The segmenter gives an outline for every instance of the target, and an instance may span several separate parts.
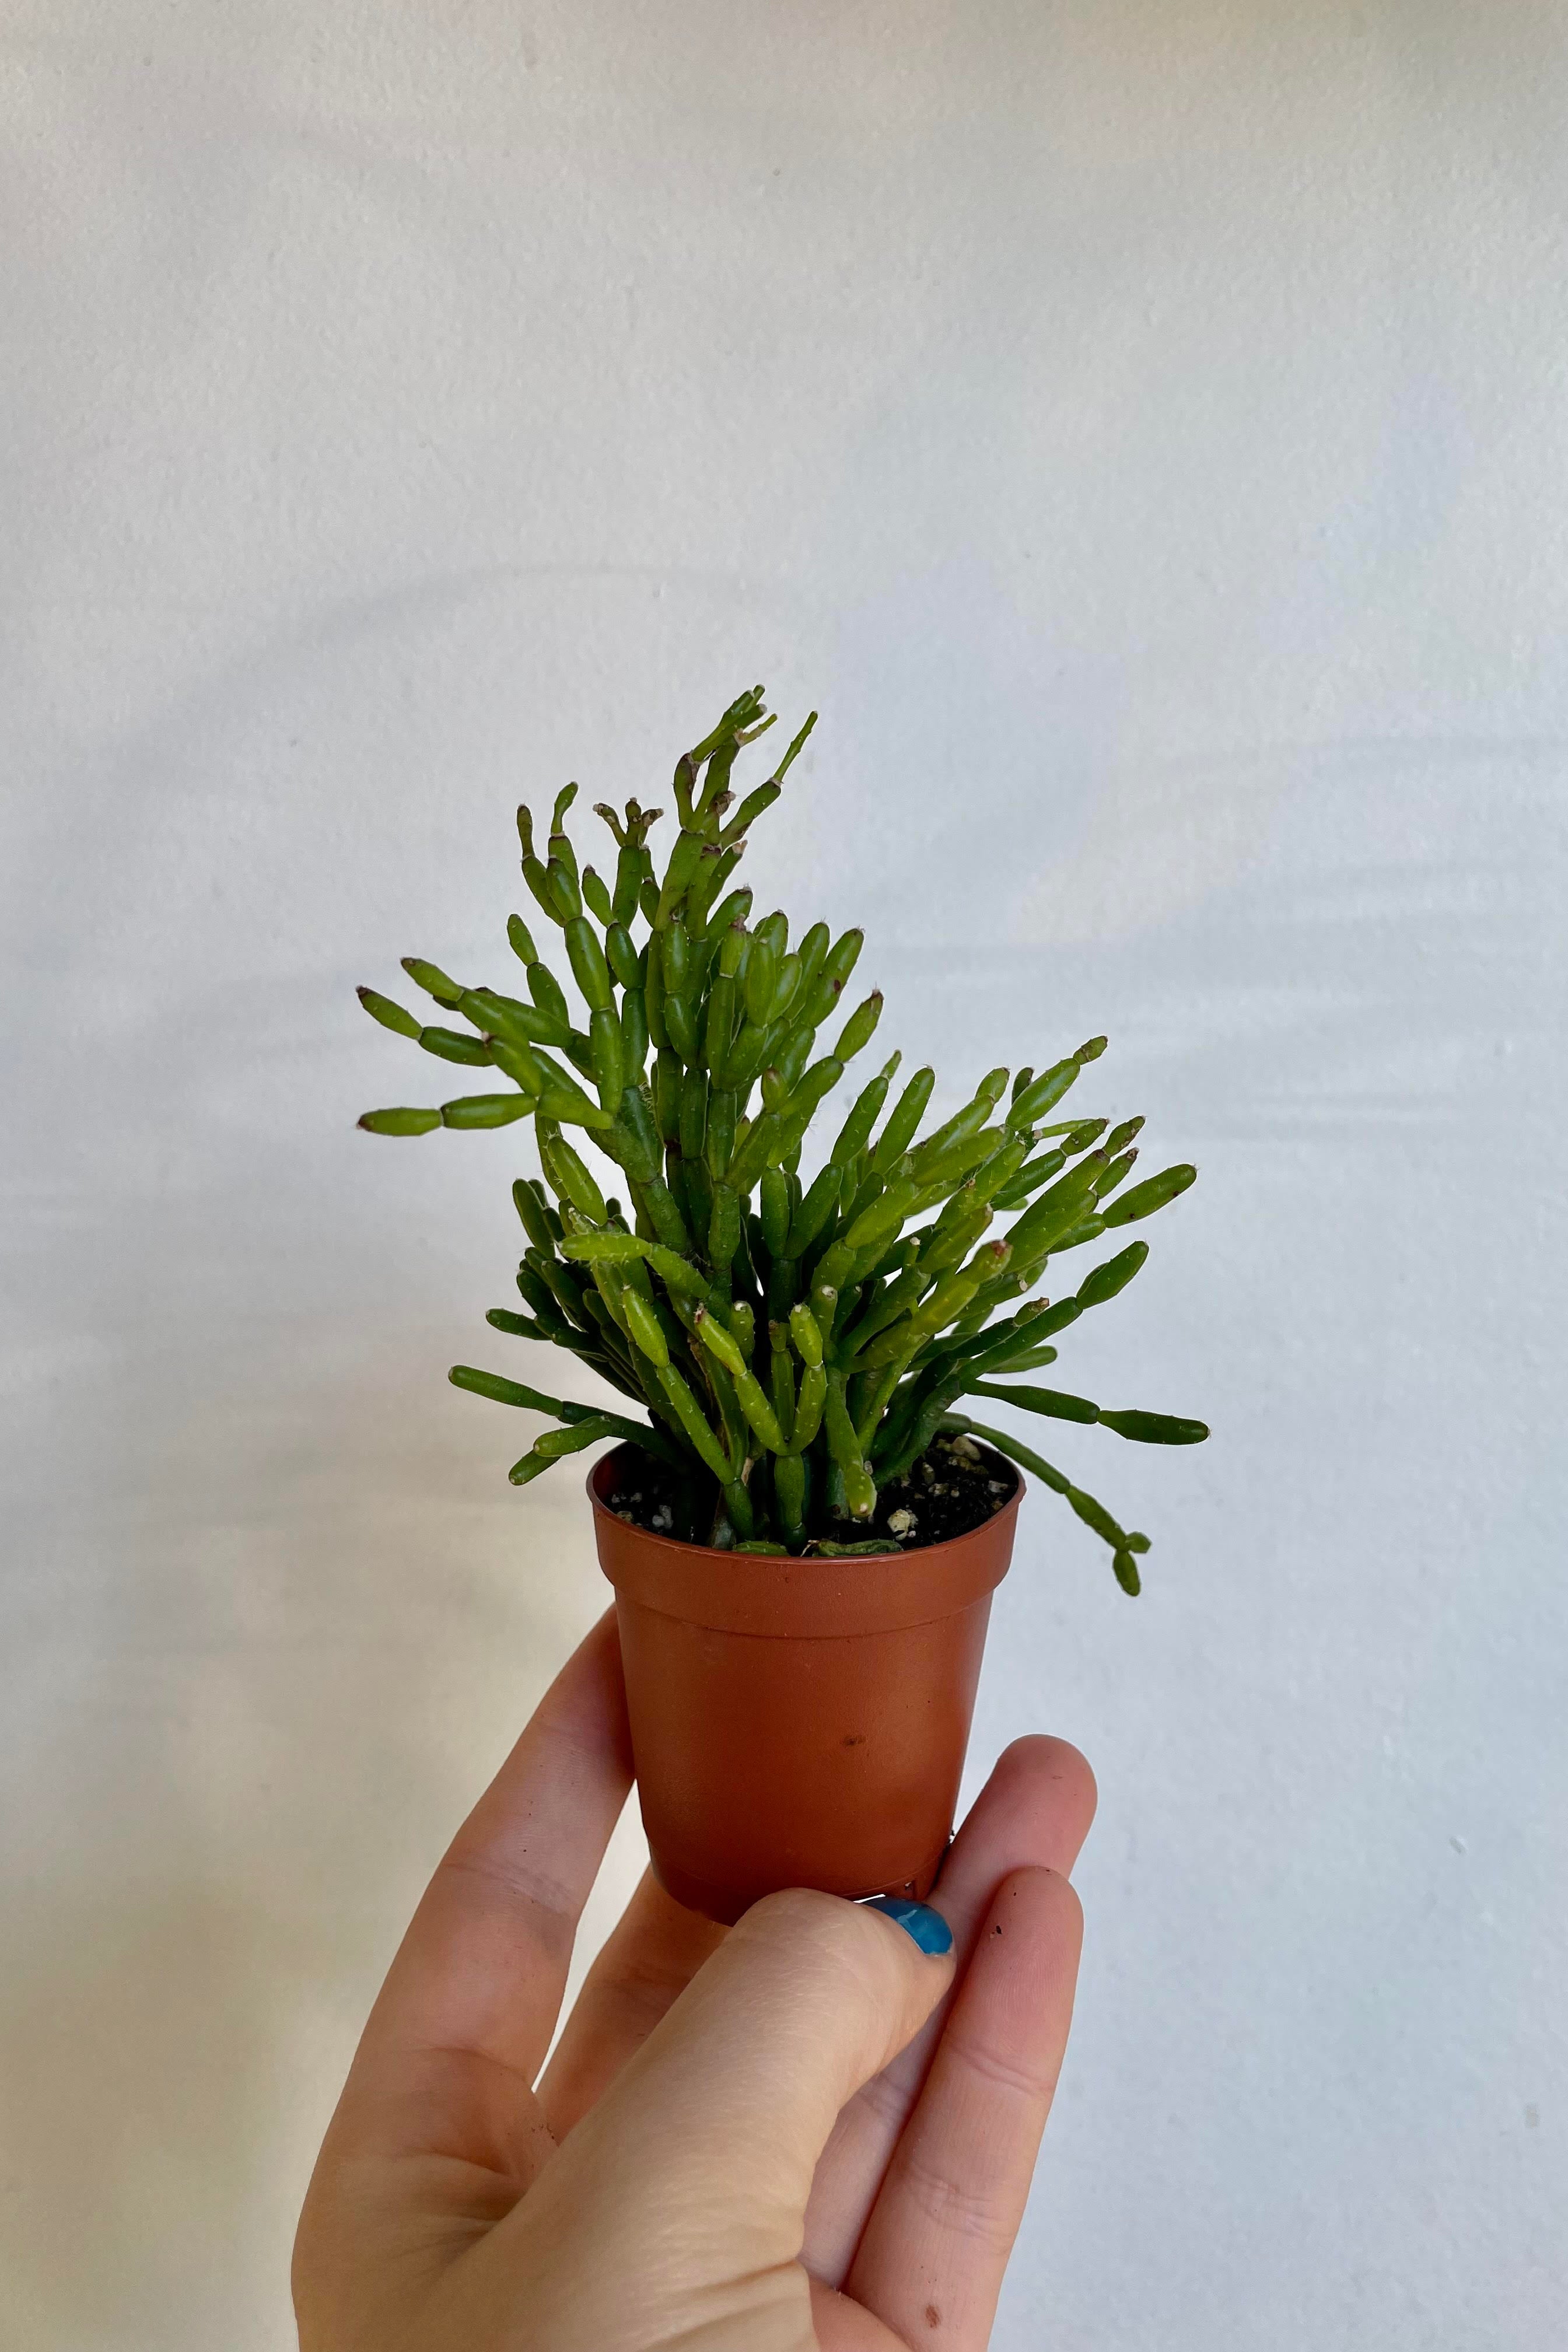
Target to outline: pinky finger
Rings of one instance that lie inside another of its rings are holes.
[[[1050,2109],[1070,2022],[1081,1937],[1081,1912],[1067,1879],[1045,1868],[1030,1868],[1005,1879],[993,1900],[921,2095],[898,2145],[845,2285],[847,2294],[877,2315],[900,2341],[939,2344],[945,2352],[981,2352],[987,2344],[1005,2266],[1025,2210],[1041,2135]]]

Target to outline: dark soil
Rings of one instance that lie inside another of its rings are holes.
[[[834,1540],[846,1543],[884,1537],[908,1551],[952,1539],[982,1525],[1013,1497],[1019,1474],[1000,1454],[974,1438],[941,1433],[907,1475],[879,1488],[877,1511],[869,1523],[846,1520],[834,1526]],[[614,1507],[618,1517],[652,1533],[678,1538],[680,1531],[680,1501],[674,1475],[651,1456],[637,1456],[636,1466],[616,1496]]]
[[[952,1539],[984,1523],[1014,1496],[1020,1478],[1016,1468],[991,1446],[964,1434],[940,1434],[905,1476],[879,1488],[878,1505],[870,1532],[894,1537],[906,1550]]]

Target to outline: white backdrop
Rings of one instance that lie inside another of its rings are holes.
[[[1063,1356],[1069,1385],[1213,1422],[1201,1453],[1156,1456],[1068,1431],[1056,1451],[1156,1539],[1136,1606],[1086,1530],[1037,1496],[998,1612],[973,1753],[1040,1726],[1079,1740],[1101,1775],[1079,2029],[995,2341],[1009,2352],[1465,2352],[1555,2346],[1567,2281],[1563,1500],[1565,445],[1568,27],[1552,0],[1056,0],[648,6],[627,0],[10,0],[0,19],[4,100],[5,1261],[4,2302],[28,2352],[285,2352],[291,2217],[360,2019],[434,1856],[601,1598],[575,1469],[514,1495],[512,1424],[443,1381],[454,1358],[504,1359],[480,1315],[510,1291],[515,1137],[372,1142],[352,1122],[367,1104],[419,1097],[415,1059],[353,1003],[405,950],[503,974],[518,794],[651,795],[679,749],[756,677],[819,736],[752,851],[759,903],[866,925],[888,1041],[938,1062],[949,1104],[994,1060],[1042,1062],[1103,1027],[1093,1107],[1148,1112],[1153,1154],[1203,1164],[1136,1288]],[[625,1824],[594,1934],[638,1867]]]

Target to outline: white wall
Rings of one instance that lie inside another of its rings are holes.
[[[752,677],[824,715],[816,751],[752,852],[768,898],[867,928],[889,1040],[938,1059],[945,1087],[1111,1032],[1091,1094],[1205,1171],[1136,1289],[1063,1359],[1075,1386],[1212,1420],[1207,1450],[1154,1458],[1069,1431],[1057,1450],[1157,1538],[1135,1608],[1085,1532],[1038,1496],[999,1612],[975,1751],[1049,1725],[1090,1750],[1104,1805],[1081,1874],[1090,1924],[1079,2032],[996,2340],[1010,2352],[1418,2352],[1556,2345],[1565,2277],[1563,1018],[1568,27],[1550,0],[854,5],[13,0],[4,15],[5,1191],[4,1761],[11,1786],[1,2041],[5,2306],[31,2352],[283,2352],[291,2215],[361,2015],[432,1858],[601,1596],[574,1474],[512,1494],[502,1418],[443,1383],[509,1286],[514,1138],[372,1143],[352,1120],[416,1077],[352,998],[409,950],[492,975],[517,888],[511,803],[580,775],[592,796],[658,790],[674,751]]]

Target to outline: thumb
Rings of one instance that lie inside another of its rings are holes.
[[[687,1987],[607,2094],[575,2129],[496,2238],[516,2230],[541,2246],[560,2245],[564,2235],[589,2248],[613,2309],[613,2272],[645,2284],[679,2265],[683,2285],[698,2290],[762,2276],[797,2259],[812,2175],[839,2110],[910,2041],[952,1983],[952,1955],[928,1953],[889,1916],[826,1895],[795,1890],[765,1898],[748,1912]]]

